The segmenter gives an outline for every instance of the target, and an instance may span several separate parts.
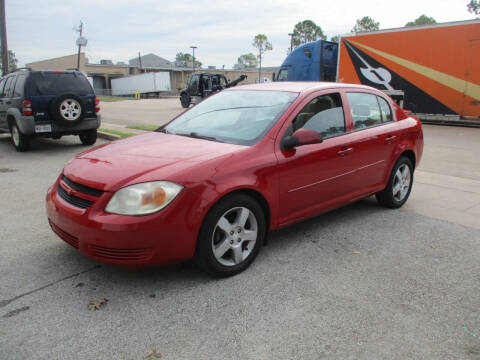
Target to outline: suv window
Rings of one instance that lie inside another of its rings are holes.
[[[9,76],[6,81],[4,90],[2,95],[6,98],[10,98],[12,93],[13,81],[15,78],[15,76]]]
[[[0,82],[0,94],[3,98],[3,90],[6,80],[6,78],[3,78]]]
[[[302,128],[313,130],[320,134],[324,139],[345,133],[345,121],[342,103],[340,94],[336,93],[331,93],[333,94],[323,95],[318,97],[309,102],[294,119],[287,133],[289,135],[299,129]]]
[[[15,84],[15,87],[13,92],[13,96],[15,97],[19,97],[23,95],[23,90],[25,82],[25,75],[23,74],[21,74],[17,76],[17,80]]]
[[[28,81],[28,94],[32,96],[45,95],[56,95],[67,92],[74,93],[78,95],[87,95],[93,93],[91,86],[87,79],[83,75],[76,73],[66,73],[44,72],[37,72],[30,75]]]
[[[393,120],[392,113],[390,106],[384,98],[376,96],[379,102],[382,116],[382,121],[384,122],[388,122]]]
[[[355,130],[366,128],[378,125],[382,123],[382,120],[379,105],[377,101],[377,96],[372,94],[364,93],[354,93],[348,92],[347,96],[350,106],[350,110]]]

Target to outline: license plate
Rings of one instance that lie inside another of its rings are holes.
[[[35,125],[35,132],[39,133],[44,132],[51,132],[51,125],[49,124],[45,124],[47,125]]]

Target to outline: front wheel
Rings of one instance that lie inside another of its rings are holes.
[[[253,262],[259,251],[266,234],[266,223],[263,211],[259,204],[249,196],[240,194],[225,198],[215,205],[206,217],[200,231],[195,259],[200,268],[214,276],[223,277],[234,275],[244,270]]]
[[[392,170],[387,186],[383,191],[376,194],[376,198],[380,205],[390,208],[400,208],[407,200],[411,191],[413,183],[413,164],[409,158],[402,156],[397,161]]]
[[[28,150],[30,146],[30,137],[27,136],[21,133],[16,123],[12,122],[10,129],[11,136],[13,145],[18,152],[23,152]]]
[[[96,142],[97,136],[97,131],[96,129],[94,130],[89,130],[85,131],[79,135],[80,141],[85,145],[92,145]]]

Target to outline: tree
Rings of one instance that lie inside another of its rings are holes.
[[[326,40],[326,37],[323,32],[320,26],[318,26],[311,20],[303,20],[305,21],[298,22],[295,26],[293,32],[292,42],[293,48],[296,48],[302,44],[303,44],[321,39]]]
[[[238,58],[237,63],[245,68],[256,68],[257,66],[257,60],[256,56],[252,53],[247,53],[249,54],[244,54],[239,57]]]
[[[254,38],[252,45],[253,46],[258,49],[259,69],[259,83],[261,79],[261,72],[262,56],[266,51],[271,50],[273,49],[272,45],[268,40],[267,36],[263,34],[257,34]]]
[[[368,16],[364,16],[363,18],[359,19],[358,18],[355,25],[352,29],[351,32],[356,32],[354,33],[361,32],[367,32],[372,31],[379,30],[379,22],[374,21],[373,19]]]
[[[8,50],[8,72],[14,71],[17,67],[18,60],[17,60],[13,51],[12,50]],[[3,75],[3,64],[1,56],[0,57],[0,66],[1,72]],[[0,48],[0,54],[1,52],[1,46]]]
[[[340,35],[338,34],[336,35],[331,37],[330,41],[332,42],[339,43],[340,37]]]
[[[473,14],[479,15],[480,13],[480,1],[478,0],[472,0],[467,4],[467,8],[470,13],[475,13]]]
[[[435,18],[429,17],[423,14],[413,21],[409,22],[405,25],[405,27],[421,25],[435,24],[436,22]]]
[[[191,55],[192,54],[179,52],[179,53],[176,54],[176,61],[185,61],[191,64],[193,63],[193,56]],[[196,59],[195,60],[195,67],[197,68],[201,68],[202,63]]]

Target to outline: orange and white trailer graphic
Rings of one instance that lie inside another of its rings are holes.
[[[480,117],[480,20],[467,21],[372,32],[345,36],[341,39],[339,55],[337,80],[341,82],[365,84],[384,90],[403,90],[405,95],[404,107],[416,113],[427,114],[458,115],[466,117]]]

